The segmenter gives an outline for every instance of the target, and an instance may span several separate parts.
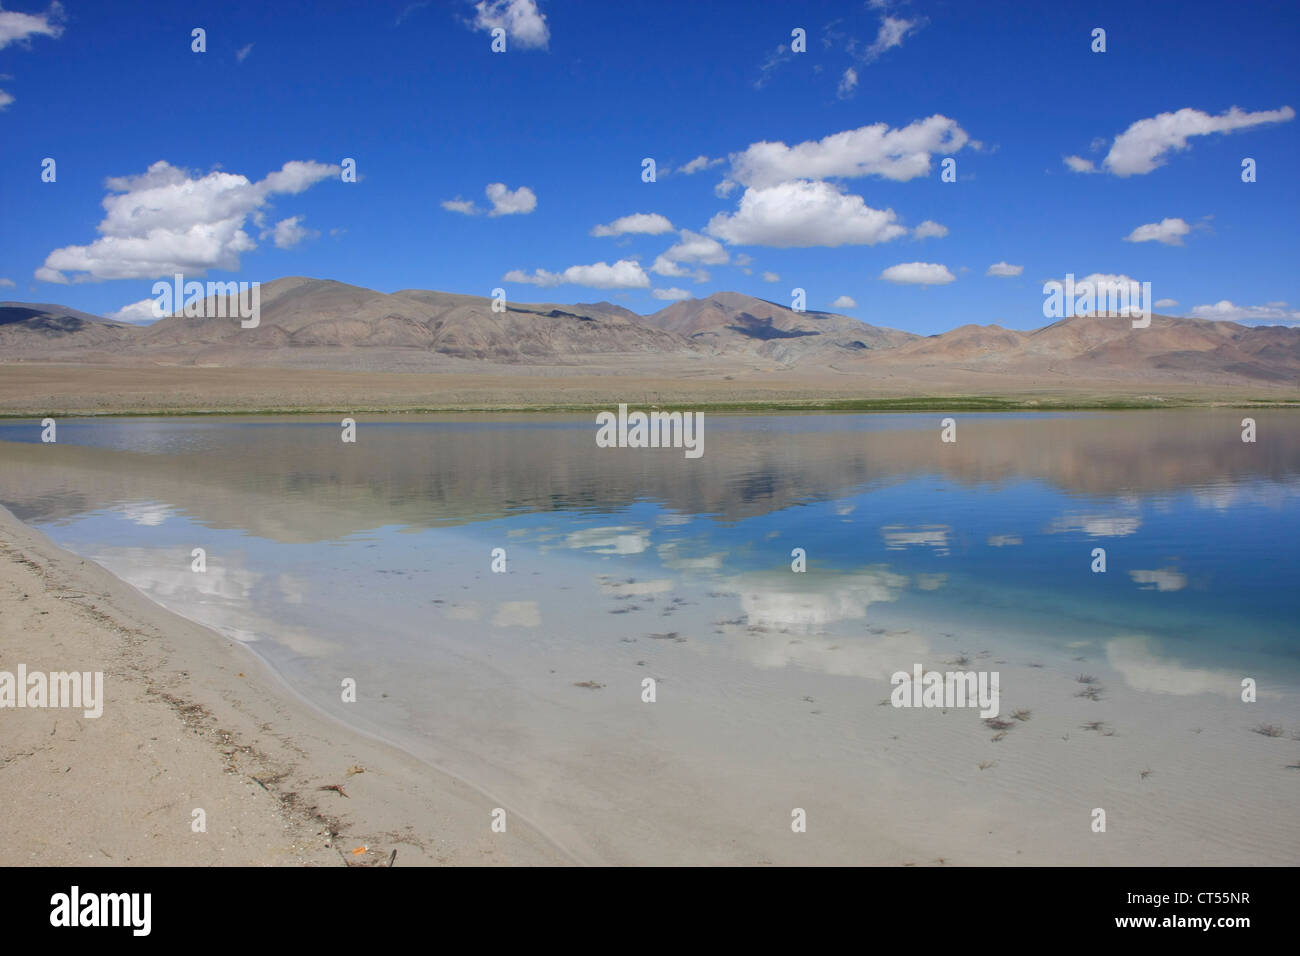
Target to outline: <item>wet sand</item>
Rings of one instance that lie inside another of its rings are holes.
[[[105,704],[101,718],[85,718],[81,709],[0,709],[0,865],[387,865],[397,851],[393,865],[542,865],[570,863],[570,856],[538,833],[507,804],[507,833],[491,833],[491,810],[504,804],[468,784],[342,724],[300,700],[248,649],[159,607],[102,568],[60,549],[0,507],[0,670],[103,671]],[[206,833],[192,832],[195,808],[206,814]]]

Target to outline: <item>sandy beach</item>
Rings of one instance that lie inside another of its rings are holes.
[[[491,811],[502,804],[473,787],[345,726],[301,701],[248,649],[165,610],[93,563],[67,553],[0,507],[0,669],[103,671],[105,700],[102,717],[86,719],[79,709],[7,709],[0,713],[0,806],[0,865],[319,865],[389,865],[431,865],[565,864],[570,858],[509,808],[507,833],[491,832]],[[205,811],[207,832],[192,832],[195,808]]]

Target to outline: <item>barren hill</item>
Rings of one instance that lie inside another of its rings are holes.
[[[489,298],[415,289],[385,293],[330,280],[287,276],[260,288],[260,324],[245,330],[237,316],[202,318],[174,315],[142,328],[47,304],[0,303],[0,361],[136,368],[295,369],[344,374],[420,373],[497,381],[485,394],[506,390],[516,402],[530,387],[564,399],[604,394],[607,387],[594,381],[664,383],[664,396],[722,389],[732,402],[788,394],[837,396],[1060,393],[1119,394],[1159,387],[1253,395],[1248,389],[1300,395],[1300,328],[1260,327],[1156,315],[1148,327],[1134,329],[1128,317],[1098,315],[1065,319],[1031,331],[965,324],[939,335],[925,337],[826,312],[797,312],[776,303],[728,291],[674,304],[645,317],[608,302],[584,304],[508,303],[505,312],[494,311]],[[204,314],[217,315],[216,301],[209,300]]]

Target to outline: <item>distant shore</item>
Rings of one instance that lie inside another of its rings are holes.
[[[20,362],[0,364],[0,418],[43,416],[257,414],[344,414],[464,412],[590,412],[624,404],[717,411],[818,412],[1112,410],[1176,407],[1300,407],[1300,387],[1154,382],[1126,380],[1090,382],[1063,377],[1061,381],[1018,383],[975,373],[953,382],[906,378],[882,380],[834,372],[752,370],[735,376],[657,374],[652,369],[493,367],[492,371],[386,372],[267,368],[218,368],[194,366],[109,366]]]
[[[81,709],[6,709],[0,712],[0,865],[403,865],[566,864],[570,858],[516,816],[505,835],[490,832],[491,812],[498,803],[469,785],[336,721],[297,698],[250,650],[160,607],[92,562],[68,553],[0,507],[0,669],[12,671],[21,663],[30,671],[103,671],[105,704],[101,718],[85,718]],[[206,832],[195,832],[196,810],[202,810]]]

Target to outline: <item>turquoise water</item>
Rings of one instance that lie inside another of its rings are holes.
[[[1122,629],[1139,630],[1188,666],[1268,666],[1294,678],[1300,661],[1295,574],[1300,516],[1300,416],[1266,412],[1256,445],[1240,442],[1237,411],[960,416],[957,444],[939,442],[939,415],[707,416],[705,457],[693,462],[671,449],[595,449],[591,417],[363,419],[357,445],[339,442],[337,422],[314,419],[96,419],[60,423],[58,446],[41,445],[35,423],[1,424],[0,501],[74,551],[144,549],[171,571],[188,569],[190,549],[203,545],[216,566],[233,554],[261,582],[246,596],[251,606],[331,631],[330,595],[344,580],[403,608],[427,601],[416,568],[449,551],[487,573],[492,547],[506,547],[508,572],[546,575],[558,552],[616,574],[648,576],[677,570],[684,586],[708,589],[719,581],[761,572],[785,573],[785,587],[815,591],[817,580],[874,567],[910,579],[890,600],[892,610],[993,627],[1048,645]],[[293,604],[257,590],[279,573],[303,578]],[[502,598],[504,575],[478,578],[492,600]],[[791,550],[806,551],[809,573],[791,574]],[[1107,571],[1093,574],[1093,548],[1106,549]],[[611,543],[601,528],[620,528]]]

